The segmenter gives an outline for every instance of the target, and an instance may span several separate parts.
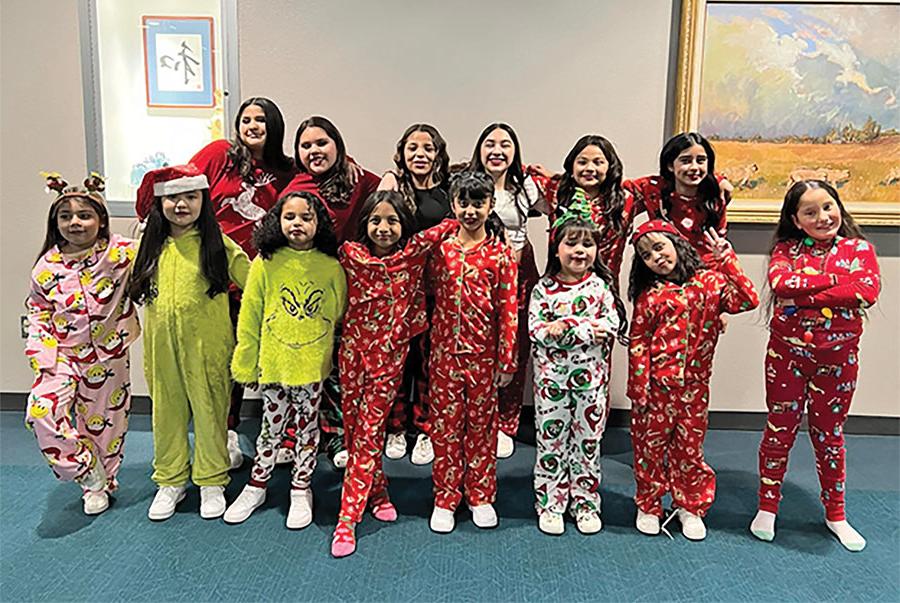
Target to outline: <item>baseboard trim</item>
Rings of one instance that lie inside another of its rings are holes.
[[[711,429],[751,431],[762,431],[766,418],[765,412],[714,411],[710,413],[709,424]],[[900,435],[900,417],[870,416],[849,416],[845,425],[845,433],[857,435],[877,435],[896,436]],[[2,392],[0,396],[0,411],[24,411],[27,400],[27,393],[8,393]],[[519,436],[527,440],[533,439],[533,430],[534,410],[532,406],[524,406],[522,412]],[[612,427],[627,427],[630,422],[630,411],[625,409],[613,409],[607,424]],[[132,400],[132,412],[136,414],[151,414],[151,402],[149,396],[134,396]],[[261,417],[260,399],[246,399],[243,404],[241,415],[245,417]],[[807,430],[805,417],[800,430]]]

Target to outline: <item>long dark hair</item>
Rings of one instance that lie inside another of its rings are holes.
[[[315,194],[308,192],[289,192],[282,195],[275,204],[258,223],[253,233],[253,245],[265,260],[269,260],[278,249],[288,246],[288,241],[283,232],[281,225],[281,216],[284,203],[293,198],[299,198],[305,200],[316,214],[317,222],[317,229],[313,239],[313,247],[319,251],[332,257],[337,257],[337,242],[335,237],[333,223],[329,213],[321,199]]]
[[[670,166],[684,150],[696,145],[702,146],[707,156],[707,174],[698,186],[698,196],[701,201],[705,216],[704,226],[710,228],[718,228],[722,216],[719,207],[720,188],[715,176],[715,152],[708,140],[697,132],[680,133],[668,140],[661,150],[659,164],[660,174],[665,183],[662,192],[662,205],[666,215],[670,215],[672,203],[671,197],[675,190],[675,176]]]
[[[447,190],[449,186],[450,174],[449,168],[450,162],[446,142],[435,127],[429,124],[417,123],[409,126],[398,141],[393,159],[399,175],[398,186],[400,192],[412,208],[416,207],[415,192],[412,174],[405,162],[405,146],[410,136],[417,132],[423,132],[429,135],[435,148],[435,157],[431,172],[432,181],[434,186]]]
[[[270,169],[286,172],[291,170],[292,166],[291,159],[283,153],[283,148],[285,128],[282,113],[275,103],[266,97],[251,97],[244,101],[237,112],[234,124],[234,132],[230,147],[227,152],[230,163],[245,181],[252,180],[253,160],[251,153],[240,137],[240,123],[244,110],[251,105],[255,105],[261,108],[265,116],[266,126],[266,139],[263,149],[263,164]]]
[[[797,182],[791,186],[785,195],[779,218],[769,249],[769,260],[776,245],[781,242],[788,241],[799,241],[807,237],[806,233],[795,225],[793,219],[796,215],[801,197],[809,190],[818,189],[824,190],[837,204],[840,212],[842,224],[838,232],[838,236],[849,238],[865,239],[866,238],[852,216],[846,209],[839,197],[838,191],[830,184],[822,180],[805,180]],[[776,299],[766,279],[766,287],[765,306],[769,315]]]
[[[150,209],[134,266],[128,290],[129,295],[134,302],[142,304],[152,302],[158,294],[155,281],[158,268],[158,260],[164,244],[171,233],[171,227],[162,210],[162,197],[156,196]],[[202,202],[199,216],[193,226],[200,233],[200,264],[202,273],[208,282],[207,295],[211,298],[228,290],[230,279],[223,236],[212,206],[208,189],[202,189]]]
[[[304,131],[312,127],[321,128],[334,141],[336,149],[336,159],[332,167],[325,173],[315,178],[319,192],[324,199],[330,204],[341,205],[348,203],[353,189],[347,175],[347,156],[345,143],[339,131],[331,121],[321,116],[310,116],[299,125],[294,138],[294,159],[296,167],[300,172],[309,173],[307,168],[302,164],[298,148],[301,136]]]
[[[588,236],[593,239],[597,252],[591,270],[609,286],[614,298],[614,306],[620,322],[616,338],[622,346],[628,344],[627,330],[628,326],[627,316],[624,304],[620,297],[617,279],[603,262],[600,256],[599,249],[601,234],[597,226],[591,221],[577,219],[563,224],[559,229],[555,231],[549,242],[547,262],[545,270],[545,276],[556,276],[561,272],[562,268],[558,253],[560,243],[570,235]]]
[[[603,136],[595,135],[585,135],[578,140],[569,152],[563,162],[564,172],[557,192],[558,208],[559,212],[563,211],[570,203],[577,187],[573,175],[574,163],[578,155],[588,146],[598,146],[606,159],[609,166],[604,181],[600,186],[600,199],[603,209],[604,223],[612,226],[614,232],[619,236],[624,237],[629,225],[625,223],[622,213],[625,203],[625,193],[622,187],[623,166],[621,161],[610,141]]]
[[[494,184],[492,178],[486,173],[482,171],[463,171],[454,175],[451,180],[450,190],[451,206],[458,200],[488,200],[493,206]],[[505,228],[502,221],[493,209],[489,214],[485,224],[485,229],[488,236],[494,236],[506,244]]]
[[[501,129],[509,135],[514,145],[514,152],[512,160],[506,174],[505,187],[513,196],[516,202],[515,204],[522,220],[527,219],[528,207],[522,207],[518,200],[519,193],[524,190],[525,176],[521,158],[521,149],[517,135],[510,125],[500,122],[496,122],[487,126],[478,137],[472,157],[468,165],[467,169],[471,171],[487,172],[481,158],[481,147],[488,135],[496,129]]]
[[[398,216],[401,228],[401,234],[397,244],[397,249],[401,249],[416,231],[416,223],[414,214],[401,193],[397,191],[381,190],[372,193],[365,201],[360,210],[356,237],[356,241],[364,243],[371,252],[374,248],[374,244],[368,234],[368,221],[378,204],[384,202],[389,204],[394,209]]]
[[[86,195],[77,197],[69,195],[62,199],[56,201],[52,204],[48,213],[45,238],[40,251],[34,263],[35,264],[51,249],[55,246],[64,246],[67,242],[58,227],[58,215],[61,205],[72,199],[76,199],[89,205],[98,215],[100,223],[98,233],[97,240],[109,240],[110,235],[108,210],[104,204]]]
[[[633,303],[641,293],[653,286],[658,282],[665,280],[680,284],[684,283],[695,275],[697,271],[705,266],[696,251],[683,237],[666,232],[659,232],[662,236],[667,237],[672,243],[677,253],[677,262],[671,273],[664,277],[657,274],[651,270],[640,256],[637,245],[640,239],[634,242],[634,249],[635,253],[632,262],[629,280],[628,297]]]

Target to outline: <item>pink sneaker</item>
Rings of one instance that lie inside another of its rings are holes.
[[[355,527],[352,523],[340,520],[337,525],[333,537],[331,548],[331,553],[333,557],[340,558],[348,556],[355,552],[356,548],[355,531]]]

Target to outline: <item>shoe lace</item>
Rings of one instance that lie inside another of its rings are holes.
[[[670,540],[675,540],[671,534],[666,528],[667,524],[677,515],[677,509],[673,508],[669,510],[668,514],[663,522],[660,527],[660,530],[666,534]]]

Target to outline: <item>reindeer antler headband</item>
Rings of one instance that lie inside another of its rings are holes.
[[[105,180],[103,176],[96,172],[92,171],[84,180],[81,186],[71,185],[57,172],[41,172],[41,176],[46,179],[46,192],[55,194],[54,204],[66,198],[81,197],[89,198],[105,205],[105,200],[102,193],[105,189]]]

